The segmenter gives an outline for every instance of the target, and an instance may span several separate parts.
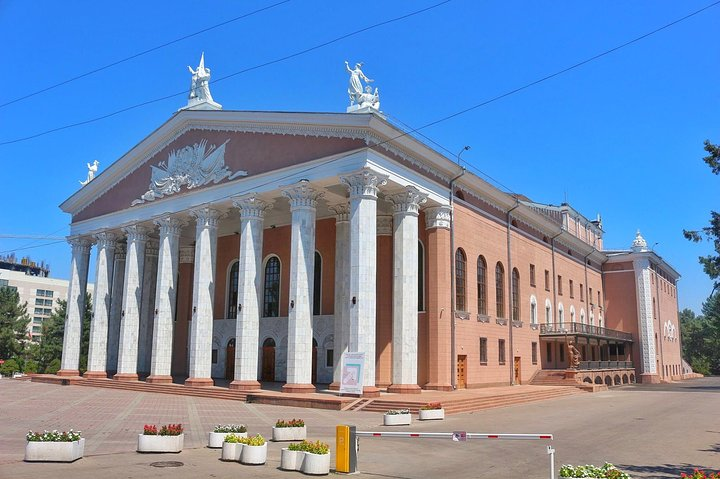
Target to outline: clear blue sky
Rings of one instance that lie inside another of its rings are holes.
[[[428,136],[453,152],[470,145],[463,157],[508,188],[540,202],[558,204],[566,199],[587,217],[603,214],[606,248],[627,248],[639,227],[650,245],[682,274],[679,305],[697,310],[712,288],[696,258],[711,251],[711,244],[691,244],[682,237],[682,229],[707,226],[710,208],[720,209],[720,181],[701,160],[703,139],[720,142],[719,87],[720,44],[717,40],[720,5],[644,40],[559,77],[423,131]],[[418,127],[523,85],[658,28],[710,3],[706,1],[490,1],[454,0],[427,13],[369,31],[293,59],[241,75],[211,86],[213,97],[227,109],[343,112],[347,105],[345,60],[365,62],[365,72],[381,90],[382,110],[408,124]],[[186,90],[190,81],[186,65],[196,66],[202,50],[215,78],[281,57],[370,25],[439,2],[424,0],[413,2],[333,2],[293,0],[288,3],[0,109],[0,143],[102,115],[139,103]],[[278,1],[214,2],[183,1],[121,2],[3,0],[0,4],[0,44],[4,45],[0,104],[117,60]],[[103,170],[187,103],[183,94],[88,125],[1,147],[3,207],[0,217],[0,234],[67,235],[69,218],[57,208],[86,178],[86,162],[98,159]],[[49,262],[54,277],[67,277],[71,253],[66,243],[36,247],[48,242],[0,239],[0,252],[33,245],[16,253]]]

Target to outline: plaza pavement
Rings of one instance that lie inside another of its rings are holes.
[[[639,478],[676,478],[695,467],[720,469],[720,378],[706,378],[665,385],[625,386],[598,393],[578,395],[496,409],[452,415],[441,421],[420,423],[415,417],[411,427],[383,428],[381,413],[333,411],[253,404],[243,402],[75,386],[61,386],[6,379],[0,380],[0,479],[49,478],[150,478],[301,477],[301,473],[278,470],[281,444],[269,442],[267,465],[249,466],[219,461],[219,451],[205,448],[207,432],[217,423],[245,423],[251,435],[259,432],[268,438],[276,418],[304,418],[310,439],[329,441],[334,453],[334,436],[336,424],[352,424],[365,431],[401,430],[447,432],[460,430],[490,433],[550,433],[555,435],[556,465],[612,462]],[[550,476],[546,442],[472,441],[457,443],[448,440],[361,438],[358,477],[367,478],[546,478]],[[30,429],[34,430],[79,428],[86,439],[85,458],[70,464],[23,463],[24,435]],[[145,423],[161,424],[182,422],[186,429],[185,448],[181,454],[160,455],[135,453],[137,435]],[[156,467],[151,464],[173,460],[183,464],[178,467]]]

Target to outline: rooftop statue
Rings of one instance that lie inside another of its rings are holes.
[[[379,99],[379,91],[376,87],[373,93],[371,86],[366,85],[364,93],[362,82],[370,83],[374,81],[366,76],[361,69],[364,63],[360,62],[356,63],[354,69],[350,68],[348,61],[345,61],[346,69],[350,74],[348,93],[350,101],[350,105],[348,112],[366,108],[372,108],[378,111],[380,106]]]
[[[188,70],[192,75],[190,92],[188,98],[188,105],[184,109],[221,109],[221,105],[214,101],[210,92],[209,84],[211,73],[210,68],[205,67],[204,62],[204,53],[203,51],[198,67],[194,70],[189,65]]]
[[[88,171],[86,180],[84,181],[79,181],[79,183],[83,186],[87,185],[88,183],[94,179],[95,174],[98,170],[99,161],[98,160],[94,160],[93,164],[87,163],[87,165]]]

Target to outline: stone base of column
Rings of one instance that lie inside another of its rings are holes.
[[[69,376],[80,376],[79,370],[60,370],[55,374],[58,376],[68,377]]]
[[[172,376],[168,375],[151,375],[146,378],[146,382],[148,383],[157,384],[170,384],[174,381],[172,381]]]
[[[261,389],[261,385],[258,381],[248,380],[234,380],[229,385],[229,389],[234,390],[244,391],[257,390]]]
[[[113,380],[129,382],[132,381],[138,381],[138,375],[134,373],[118,373],[113,376]]]
[[[194,387],[209,387],[214,386],[214,381],[210,378],[187,378],[184,383],[184,385]]]
[[[83,375],[84,378],[95,379],[107,379],[108,377],[107,372],[103,371],[86,371]]]
[[[363,387],[363,392],[362,397],[366,398],[379,397],[380,397],[380,389],[374,386],[365,386],[367,387]]]
[[[376,386],[380,389],[386,389],[391,386],[392,383],[388,382],[376,382]]]
[[[387,387],[387,393],[406,394],[420,394],[422,390],[418,385],[414,384],[393,384]]]
[[[423,389],[429,390],[446,391],[453,391],[453,388],[451,384],[437,383],[428,383],[423,386]]]
[[[339,391],[340,389],[340,384],[341,383],[333,381],[329,386],[328,389],[334,391]]]
[[[661,381],[659,375],[655,374],[641,374],[640,377],[640,383],[645,384],[659,384]]]
[[[315,386],[311,384],[292,384],[288,383],[282,386],[282,393],[292,393],[301,394],[312,393],[316,392]]]

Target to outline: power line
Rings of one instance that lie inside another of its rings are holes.
[[[19,251],[24,250],[37,248],[51,245],[65,242],[64,238],[63,240],[55,241],[32,246],[21,247],[3,251],[0,251],[0,254],[2,254]]]
[[[253,11],[233,18],[195,32],[156,46],[103,66],[52,85],[1,104],[0,109],[10,105],[78,80],[134,59],[196,36],[262,12],[276,7],[291,1],[292,0],[283,0],[279,2]]]
[[[444,0],[444,1],[416,11],[362,28],[313,46],[279,58],[244,69],[219,78],[210,82],[212,84],[218,83],[241,74],[285,61],[308,53],[370,30],[409,18],[439,7],[450,2],[452,0]],[[28,136],[0,142],[0,146],[16,143],[29,140],[59,131],[92,123],[106,119],[128,111],[172,98],[178,96],[188,94],[187,90],[175,93],[133,105],[101,116],[51,129],[35,134]]]

